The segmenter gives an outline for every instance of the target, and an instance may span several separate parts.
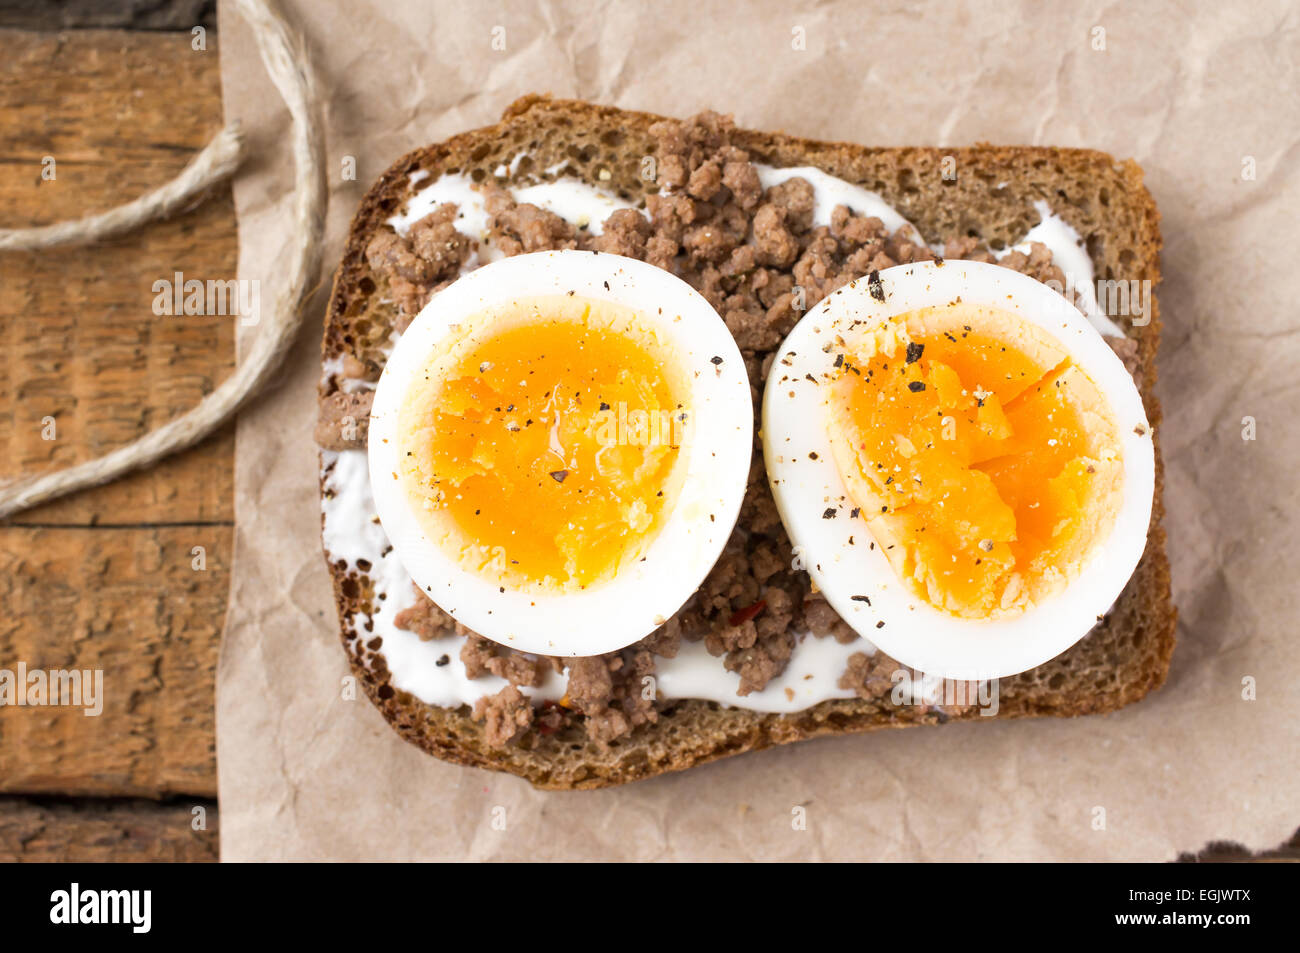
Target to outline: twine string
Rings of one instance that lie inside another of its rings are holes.
[[[293,212],[298,242],[292,246],[286,272],[290,276],[267,321],[261,321],[247,354],[234,373],[191,410],[124,446],[95,459],[34,478],[22,478],[0,487],[0,519],[72,492],[99,485],[196,444],[230,418],[276,373],[300,326],[303,300],[313,287],[320,268],[327,193],[323,124],[318,87],[303,38],[268,0],[237,0],[236,8],[253,29],[264,66],[291,114],[295,177]],[[232,173],[241,155],[242,139],[237,126],[225,128],[173,181],[150,194],[104,214],[41,228],[0,232],[0,248],[44,249],[59,244],[82,244],[118,234],[175,211],[197,193]]]

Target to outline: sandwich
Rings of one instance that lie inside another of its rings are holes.
[[[327,309],[315,440],[320,447],[323,544],[349,664],[366,694],[400,736],[445,761],[516,774],[543,789],[601,788],[815,736],[968,720],[1105,713],[1137,701],[1164,682],[1173,649],[1175,620],[1165,548],[1156,396],[1158,214],[1138,166],[1095,151],[1032,147],[872,148],[743,129],[713,112],[682,120],[532,95],[510,105],[500,122],[403,155],[368,191],[353,220]]]

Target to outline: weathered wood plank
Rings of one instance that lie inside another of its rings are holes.
[[[229,187],[182,216],[97,248],[0,255],[0,472],[0,480],[76,463],[127,442],[197,403],[234,368],[234,316],[154,314],[155,280],[174,281],[176,273],[203,281],[235,278],[238,242]],[[206,52],[193,50],[189,33],[140,34],[109,32],[50,34],[0,31],[0,176],[0,225],[42,224],[105,209],[148,191],[175,175],[222,125],[216,38],[209,33]],[[49,524],[214,522],[233,519],[233,426],[203,444],[151,470],[21,515],[15,522]]]
[[[202,445],[151,470],[23,514],[0,534],[0,669],[100,669],[104,680],[104,713],[87,718],[79,708],[0,708],[0,790],[32,793],[165,796],[215,794],[213,695],[215,664],[228,587],[233,491],[233,426]],[[234,277],[237,251],[233,205],[226,189],[186,215],[101,247],[0,256],[0,475],[0,479],[78,462],[128,441],[196,403],[233,368],[234,318],[225,315],[172,317],[153,313],[153,281],[181,273],[202,280]],[[156,187],[178,171],[222,123],[217,53],[210,33],[207,52],[192,50],[189,34],[96,33],[53,35],[0,31],[0,55],[9,66],[0,77],[0,207],[4,225],[40,224],[103,209]],[[206,570],[192,569],[194,546],[205,547]],[[45,156],[54,158],[54,179],[42,178]]]
[[[7,0],[0,10],[0,26],[34,30],[89,29],[186,30],[201,24],[210,30],[216,26],[216,0]]]
[[[8,704],[0,708],[0,792],[161,797],[176,794],[215,796],[214,678],[228,589],[233,528],[219,525],[114,529],[4,527],[0,529],[0,675],[16,679],[20,662],[28,671],[71,670],[102,671],[102,713],[88,717],[82,707]]]
[[[72,800],[63,801],[17,798],[0,798],[0,862],[215,862],[218,854],[218,817],[215,803],[205,799],[160,803],[131,800],[115,801]]]

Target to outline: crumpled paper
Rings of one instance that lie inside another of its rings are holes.
[[[423,859],[825,860],[1060,859],[1166,860],[1224,838],[1261,850],[1278,845],[1300,824],[1300,655],[1294,630],[1298,459],[1295,302],[1300,299],[1300,272],[1285,257],[1298,235],[1300,119],[1293,37],[1300,11],[1284,2],[1205,8],[1076,4],[1067,11],[991,2],[870,9],[833,1],[795,12],[769,2],[742,16],[730,4],[436,3],[366,0],[333,4],[289,0],[288,15],[304,29],[328,95],[331,186],[326,265],[338,260],[349,219],[367,185],[404,151],[495,120],[515,97],[537,90],[683,117],[706,107],[734,113],[741,125],[876,145],[1022,143],[1093,147],[1140,160],[1163,215],[1165,281],[1158,290],[1165,327],[1159,361],[1169,538],[1180,639],[1167,685],[1141,703],[1109,716],[965,724],[815,740],[602,792],[539,793],[517,778],[443,764],[400,740],[367,701],[340,698],[346,672],[320,547],[314,422],[320,327],[330,276],[325,274],[279,384],[239,418],[236,458],[236,549],[217,704],[222,853],[224,860]],[[248,27],[226,1],[218,8],[226,118],[244,121],[257,156],[235,181],[242,278],[262,281],[262,301],[275,301],[292,232],[287,116],[262,67]],[[243,349],[258,328],[240,328]]]

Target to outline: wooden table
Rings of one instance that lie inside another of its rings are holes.
[[[89,718],[78,708],[0,707],[0,860],[216,860],[217,826],[213,693],[219,642],[228,593],[233,521],[233,426],[149,471],[20,515],[0,530],[0,669],[101,669],[104,681],[103,713]],[[235,326],[229,317],[155,316],[153,282],[182,275],[206,280],[236,277],[236,220],[228,186],[183,216],[102,247],[0,255],[0,339],[5,343],[0,388],[0,479],[66,466],[128,441],[195,404],[232,370]],[[209,28],[206,52],[192,49],[190,32],[32,32],[0,29],[0,207],[4,226],[41,224],[103,209],[147,191],[175,175],[222,124],[216,35]],[[1231,844],[1202,852],[1201,859],[1246,859],[1249,855]],[[1300,857],[1300,840],[1294,839],[1267,858]],[[54,178],[41,176],[53,157]]]
[[[0,530],[0,669],[103,669],[103,714],[87,718],[79,708],[0,707],[0,859],[216,859],[217,827],[213,692],[215,669],[229,585],[233,511],[233,426],[199,446],[145,473],[22,514]],[[235,327],[229,317],[155,316],[153,281],[174,276],[229,279],[236,275],[236,222],[227,186],[188,213],[102,247],[0,255],[0,339],[5,347],[0,383],[0,479],[65,466],[124,443],[195,404],[232,371]],[[206,51],[193,51],[189,32],[0,32],[0,157],[0,207],[4,225],[41,224],[111,207],[172,178],[223,123],[216,37],[209,31]],[[52,156],[54,179],[42,178]]]

